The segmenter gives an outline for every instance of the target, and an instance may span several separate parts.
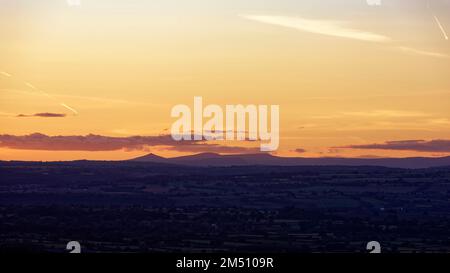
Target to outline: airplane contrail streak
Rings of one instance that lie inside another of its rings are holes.
[[[39,89],[30,83],[26,82],[24,82],[26,86],[27,86],[32,89],[41,93],[47,97],[54,100],[56,99],[47,93]]]
[[[37,91],[41,93],[47,97],[53,100],[57,101],[57,99],[51,95],[42,90],[37,88],[33,85],[27,82],[25,82],[26,85],[32,89]],[[73,108],[62,102],[58,102],[61,106],[69,110],[76,115],[80,114],[78,112],[78,111]]]
[[[441,31],[443,35],[445,40],[449,40],[448,36],[444,28],[439,19],[434,13],[431,7],[430,1],[428,0],[427,3],[427,7],[430,11],[437,25]]]
[[[63,102],[58,101],[55,97],[44,91],[38,88],[29,82],[23,81],[24,84],[31,89],[37,92],[39,92],[45,96],[57,102],[63,107],[69,110],[76,115],[80,114],[78,112],[78,111],[73,108],[69,106]],[[0,71],[0,74],[7,77],[12,77],[12,75],[6,72],[2,71]]]
[[[448,36],[440,21],[436,15],[433,15],[435,20],[443,35],[445,39],[445,40],[449,40]]]
[[[73,108],[64,103],[61,103],[59,104],[72,112],[76,115],[78,115],[78,111],[77,111]]]
[[[4,76],[8,77],[12,77],[12,75],[6,72],[2,71],[0,71],[0,75],[1,74]]]
[[[34,90],[39,91],[35,86],[30,83],[26,82],[25,81],[25,85]]]

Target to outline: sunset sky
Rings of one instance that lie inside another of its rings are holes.
[[[205,104],[255,104],[280,105],[280,149],[274,154],[282,156],[321,157],[376,157],[443,156],[450,155],[450,42],[446,37],[450,32],[450,0],[433,1],[415,0],[383,0],[381,6],[369,6],[365,0],[257,0],[81,0],[81,5],[73,6],[62,0],[0,0],[0,160],[128,159],[151,152],[164,156],[174,156],[201,152],[252,152],[254,144],[236,142],[173,144],[167,135],[174,120],[170,115],[171,108],[178,104],[193,105],[193,96],[202,96]]]

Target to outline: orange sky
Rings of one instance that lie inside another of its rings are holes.
[[[149,1],[82,1],[81,6],[71,7],[64,1],[51,0],[33,1],[20,0],[0,2],[0,126],[0,134],[19,136],[35,133],[67,136],[92,134],[122,138],[166,134],[174,120],[170,116],[170,109],[177,104],[192,105],[194,96],[202,96],[205,104],[280,104],[281,142],[277,155],[290,156],[437,156],[450,155],[450,150],[434,151],[351,149],[337,149],[332,147],[378,143],[389,141],[450,139],[450,45],[444,34],[450,26],[450,7],[443,1],[432,1],[431,9],[427,9],[424,1],[384,1],[382,7],[370,7],[363,1],[354,0],[336,1],[263,1],[216,0],[175,1],[171,0]],[[126,159],[153,151],[166,157],[189,153],[157,147],[106,151],[53,151],[11,149],[2,145],[0,137],[0,160]],[[63,113],[66,117],[16,117],[37,113]],[[224,145],[249,145],[244,143],[220,143]],[[301,147],[305,153],[293,152]],[[435,15],[442,28],[437,25]]]

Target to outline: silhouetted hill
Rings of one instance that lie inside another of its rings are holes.
[[[279,157],[268,154],[253,154],[231,155],[223,155],[212,153],[202,153],[194,155],[171,158],[165,158],[151,154],[130,160],[130,161],[164,163],[192,166],[245,166],[250,165],[295,166],[376,166],[398,168],[412,168],[410,169],[435,167],[450,166],[450,157],[432,158],[419,157],[409,158],[377,158],[373,159],[355,158],[299,158]]]
[[[150,154],[132,159],[131,161],[141,162],[145,162],[162,163],[170,163],[167,161],[169,160],[163,157],[159,156],[158,156],[152,153],[150,153]]]

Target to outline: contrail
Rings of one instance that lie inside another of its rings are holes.
[[[30,83],[28,82],[24,82],[25,85],[30,88],[41,93],[45,96],[51,99],[55,100],[56,99],[47,93],[39,89]]]
[[[431,12],[432,16],[433,16],[435,21],[437,25],[441,31],[445,40],[449,40],[449,38],[444,28],[439,19],[434,13],[431,7],[430,2],[429,0],[427,2],[427,7]]]
[[[241,17],[246,19],[268,24],[290,28],[299,30],[305,32],[343,38],[359,40],[369,42],[387,42],[391,40],[390,38],[379,34],[356,29],[345,26],[345,24],[341,22],[324,20],[313,20],[300,17],[281,16],[265,15],[238,15]]]
[[[39,89],[30,83],[28,82],[24,82],[26,85],[32,89],[37,91],[41,93],[47,97],[53,100],[57,101],[57,99],[44,91],[40,89]],[[63,102],[58,102],[61,106],[69,110],[75,114],[76,115],[80,114],[73,108],[69,106]]]
[[[447,34],[441,23],[436,15],[433,15],[435,20],[443,35],[446,41],[447,40],[449,39]]]
[[[73,108],[64,103],[61,103],[59,104],[72,112],[76,115],[78,114],[78,111],[77,111]]]
[[[58,101],[55,97],[44,91],[38,88],[29,82],[23,81],[24,84],[31,89],[35,91],[39,92],[45,96],[57,102],[63,107],[69,110],[76,115],[80,114],[78,112],[78,111],[73,108],[69,106],[63,102]],[[6,72],[2,71],[0,71],[0,74],[5,76],[8,77],[12,77],[12,75]]]
[[[26,86],[36,91],[39,91],[35,86],[30,83],[26,82],[24,82]]]
[[[12,75],[6,72],[2,71],[0,71],[0,75],[1,74],[4,76],[8,77],[12,77]]]

